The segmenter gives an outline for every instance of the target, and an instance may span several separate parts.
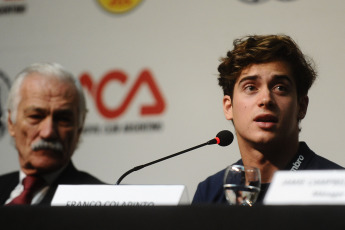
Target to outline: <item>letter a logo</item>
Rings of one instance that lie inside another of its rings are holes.
[[[148,86],[152,95],[155,100],[154,104],[148,105],[142,105],[141,107],[140,114],[144,116],[153,115],[157,115],[163,113],[165,106],[165,102],[162,95],[153,78],[149,70],[143,70],[123,101],[118,107],[114,108],[108,108],[105,104],[103,98],[103,92],[107,84],[112,81],[116,81],[121,84],[125,84],[127,81],[127,75],[120,71],[112,71],[104,76],[100,81],[99,84],[95,84],[89,74],[85,73],[80,76],[80,81],[83,87],[87,89],[94,99],[97,108],[100,113],[105,117],[111,119],[117,118],[123,114],[126,110],[134,98],[139,89],[144,85]]]

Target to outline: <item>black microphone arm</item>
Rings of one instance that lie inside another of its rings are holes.
[[[204,143],[185,150],[179,152],[165,157],[159,159],[142,165],[137,166],[131,169],[126,172],[117,180],[116,185],[119,185],[124,178],[129,174],[151,165],[168,159],[182,154],[193,150],[207,145],[218,144],[221,146],[226,146],[232,143],[233,139],[233,135],[230,131],[226,130],[223,130],[217,134],[217,137],[210,140]]]

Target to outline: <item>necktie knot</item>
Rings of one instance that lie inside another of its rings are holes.
[[[23,179],[22,183],[24,187],[24,191],[33,192],[34,192],[40,188],[44,183],[44,180],[42,178],[35,176],[27,176]]]

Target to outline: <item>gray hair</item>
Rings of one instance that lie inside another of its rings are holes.
[[[87,110],[86,105],[84,92],[81,85],[78,80],[75,79],[71,73],[64,69],[64,67],[57,63],[34,63],[21,71],[16,77],[13,83],[8,96],[7,105],[7,111],[12,113],[10,118],[13,123],[15,123],[17,112],[18,105],[21,100],[21,96],[20,91],[23,81],[27,76],[33,73],[37,73],[43,76],[48,77],[53,77],[62,81],[70,82],[75,85],[78,93],[78,102],[79,128],[83,127]]]

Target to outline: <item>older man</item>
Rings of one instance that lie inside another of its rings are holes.
[[[87,173],[79,171],[72,165],[71,158],[77,146],[83,128],[86,111],[85,98],[81,87],[71,74],[58,64],[54,63],[36,63],[24,69],[15,80],[8,97],[8,127],[9,133],[13,137],[18,154],[20,171],[7,174],[0,177],[0,203],[8,205],[17,204],[44,204],[49,205],[59,184],[102,184],[100,180]]]

